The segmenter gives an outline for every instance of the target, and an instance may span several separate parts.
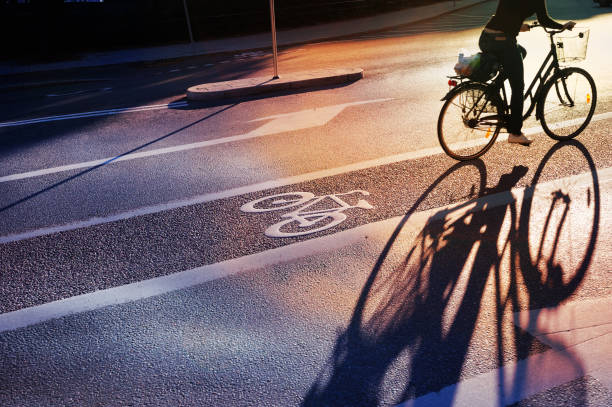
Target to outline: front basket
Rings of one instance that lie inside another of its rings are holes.
[[[559,62],[564,63],[584,60],[586,56],[589,34],[589,29],[580,28],[582,29],[575,28],[572,32],[568,33],[563,36],[559,36],[555,38],[555,48]]]

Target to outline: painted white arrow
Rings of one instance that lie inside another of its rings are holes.
[[[250,139],[262,136],[323,126],[328,123],[347,107],[387,101],[392,99],[375,99],[371,100],[348,103],[320,108],[309,109],[291,113],[260,118],[252,121],[268,121],[256,129],[245,134],[163,148],[144,151],[112,157],[32,171],[14,174],[0,177],[0,183],[24,179],[79,169],[88,168],[104,164],[109,164],[124,161],[189,150]]]
[[[325,125],[337,116],[348,107],[366,104],[384,102],[392,99],[377,99],[348,103],[318,108],[309,109],[291,113],[275,115],[257,119],[251,122],[268,121],[268,122],[247,134],[259,135],[267,135],[306,129]]]

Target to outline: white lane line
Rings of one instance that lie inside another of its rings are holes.
[[[589,374],[581,370],[580,360],[576,361],[573,349],[569,348],[563,351],[553,350],[547,351],[517,362],[507,363],[502,367],[444,388],[436,393],[430,393],[413,400],[409,400],[395,407],[432,407],[439,406],[474,407],[507,406]],[[604,342],[612,338],[603,337],[591,344],[594,349],[602,348]],[[599,360],[604,360],[608,355],[602,352],[598,352]]]
[[[98,225],[125,220],[132,218],[214,201],[262,191],[315,180],[361,170],[430,156],[444,153],[440,147],[434,147],[426,149],[364,161],[330,169],[316,171],[299,175],[282,178],[230,189],[196,196],[191,198],[138,208],[103,217],[95,217],[85,220],[42,228],[24,232],[0,236],[0,244],[14,242],[88,227]],[[498,138],[508,137],[504,135]]]
[[[339,167],[264,182],[196,196],[188,199],[179,200],[157,205],[143,207],[104,217],[96,217],[81,221],[38,229],[21,233],[0,236],[0,244],[9,243],[32,238],[108,223],[179,208],[233,197],[295,184],[370,168],[442,153],[441,147],[428,149],[370,160]]]
[[[488,143],[488,139],[483,138],[473,140],[453,143],[449,147],[454,150],[473,147]],[[560,129],[565,127],[574,126],[581,123],[585,119],[581,118],[557,122],[548,126],[552,129]],[[612,111],[600,114],[594,115],[590,123],[612,118]],[[544,131],[540,125],[522,130],[527,135],[535,135]],[[505,133],[498,136],[496,142],[507,140],[509,134]]]
[[[187,144],[112,157],[55,167],[14,174],[0,177],[0,183],[19,180],[73,170],[93,167],[98,165],[114,163],[136,159],[206,147],[227,143],[245,140],[281,132],[299,130],[317,126],[321,126],[325,124],[347,107],[363,104],[383,102],[393,99],[375,99],[361,102],[355,102],[296,112],[271,116],[254,120],[251,122],[275,119],[271,122],[246,134]],[[479,139],[462,143],[454,143],[450,147],[454,149],[472,147],[488,143],[488,139]],[[612,111],[596,115],[592,118],[592,122],[612,118]],[[575,119],[551,125],[551,127],[558,128],[573,125],[575,121],[580,119]],[[539,133],[543,131],[540,126],[524,129],[525,134],[530,135]],[[441,148],[435,147],[423,150],[428,155],[438,154],[442,152]],[[503,141],[507,139],[507,134],[501,134],[496,141]],[[418,151],[410,154],[417,154],[413,157],[420,158],[424,156]]]
[[[122,304],[163,294],[190,287],[245,271],[267,267],[278,263],[294,260],[309,253],[313,254],[341,248],[361,240],[363,235],[363,229],[353,229],[339,238],[335,235],[331,235],[269,250],[255,254],[193,269],[122,286],[94,292],[77,296],[11,312],[0,315],[0,332],[9,331],[69,315],[98,309],[111,305]]]
[[[515,324],[547,344],[554,349],[527,358],[523,360],[506,364],[500,368],[449,386],[436,393],[430,393],[416,399],[407,401],[395,407],[432,406],[447,405],[473,407],[512,404],[587,375],[594,377],[605,386],[612,390],[612,367],[609,362],[612,349],[612,300],[608,298],[572,303],[565,303],[553,308],[520,311],[514,314]]]
[[[79,91],[75,91],[59,94],[48,94],[45,96],[50,97],[56,97],[71,96],[81,94],[87,92],[84,90],[77,90]]]
[[[352,106],[388,101],[392,99],[375,99],[364,101],[347,103],[285,114],[281,114],[253,120],[254,121],[271,121],[250,132],[245,134],[192,143],[150,150],[118,156],[55,167],[4,176],[0,177],[0,183],[19,180],[73,170],[93,167],[98,165],[107,164],[184,151],[250,139],[273,134],[310,128],[325,125],[345,109]]]
[[[53,319],[114,305],[136,301],[190,287],[243,272],[265,268],[282,262],[286,262],[339,249],[359,242],[373,235],[387,236],[404,219],[403,215],[372,223],[325,236],[300,242],[242,257],[200,267],[164,276],[68,298],[11,312],[0,314],[0,332],[10,331]],[[486,196],[475,200],[456,203],[412,214],[404,226],[404,230],[421,230],[428,221],[446,216],[446,209],[461,206],[466,213],[486,207],[489,209],[514,202],[520,202],[524,196],[538,193],[531,189],[516,188],[511,191]],[[562,179],[539,184],[536,189],[546,190],[559,188],[559,184],[565,186],[590,182],[592,176],[589,172]],[[599,172],[601,183],[612,181],[612,167]]]
[[[154,105],[134,107],[103,110],[61,115],[38,118],[11,122],[0,122],[0,128],[5,127],[10,127],[41,123],[75,119],[121,114],[145,111],[167,109],[187,106],[189,102],[183,101],[178,102],[174,102],[167,104]]]

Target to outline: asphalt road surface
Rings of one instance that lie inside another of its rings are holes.
[[[445,405],[612,406],[612,300],[612,243],[607,233],[612,227],[612,79],[608,49],[610,10],[587,0],[566,0],[548,4],[551,16],[590,27],[588,58],[579,64],[596,78],[598,97],[594,121],[574,141],[558,143],[543,134],[532,117],[524,126],[536,139],[530,147],[509,144],[501,138],[481,159],[460,164],[443,154],[436,136],[437,118],[458,51],[476,49],[480,30],[496,7],[492,1],[417,24],[325,42],[281,49],[280,73],[328,67],[363,67],[366,78],[344,86],[205,104],[186,101],[184,90],[197,84],[271,74],[271,57],[263,51],[216,55],[159,64],[121,66],[3,78],[38,85],[3,91],[0,108],[0,405],[305,406]],[[549,48],[541,29],[519,35],[519,42],[527,48],[526,83],[531,79]]]

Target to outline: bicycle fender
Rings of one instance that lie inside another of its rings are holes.
[[[471,82],[463,82],[465,83],[461,83],[449,90],[446,94],[440,101],[445,101],[449,99],[455,95],[456,93],[460,92],[462,88],[466,86],[466,85]]]

